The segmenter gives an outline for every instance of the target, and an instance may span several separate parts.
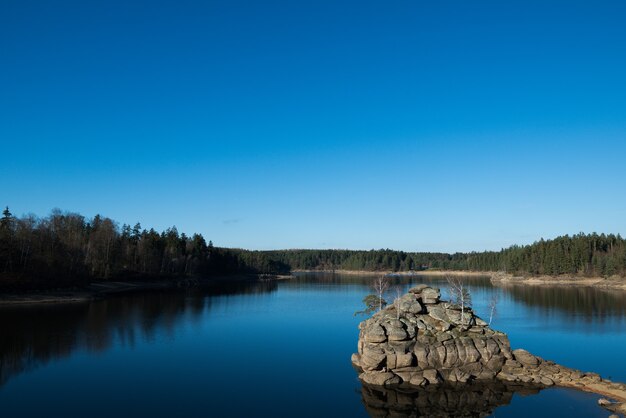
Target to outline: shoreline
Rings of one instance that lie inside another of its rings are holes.
[[[608,278],[592,276],[593,277],[568,275],[550,276],[546,275],[532,276],[524,276],[507,273],[487,271],[438,270],[404,271],[395,272],[391,271],[334,270],[294,270],[293,273],[329,273],[347,275],[380,276],[380,275],[394,277],[429,277],[438,276],[440,277],[449,276],[482,277],[490,278],[491,283],[498,286],[513,286],[517,285],[534,286],[566,286],[589,287],[608,290],[617,290],[626,291],[626,278],[618,276],[612,276]]]
[[[0,307],[5,306],[16,306],[36,304],[69,303],[84,303],[114,294],[129,293],[137,291],[142,291],[158,289],[164,289],[176,287],[173,283],[163,282],[145,282],[123,281],[113,281],[109,282],[94,282],[87,285],[83,288],[45,291],[28,293],[24,293],[6,294],[0,295]]]
[[[93,282],[81,288],[72,288],[44,291],[0,294],[0,307],[48,303],[83,303],[115,294],[162,289],[172,289],[207,286],[215,284],[242,281],[254,282],[288,280],[292,278],[293,274],[306,273],[324,273],[359,276],[418,277],[433,277],[456,276],[489,278],[493,285],[502,287],[517,286],[559,287],[564,286],[589,287],[612,291],[626,291],[626,278],[615,276],[608,278],[564,275],[558,276],[520,276],[509,273],[481,271],[442,270],[398,271],[330,270],[312,270],[297,269],[288,275],[242,274],[227,276],[219,276],[208,278],[188,278],[176,280],[131,281],[101,281]]]
[[[293,277],[289,275],[241,274],[229,276],[218,276],[207,278],[189,278],[177,280],[131,281],[99,281],[90,283],[84,287],[35,292],[29,293],[0,294],[0,307],[13,306],[22,306],[36,304],[43,304],[84,303],[103,298],[113,295],[154,290],[170,290],[201,287],[218,284],[240,282],[262,282],[278,280],[288,280]]]
[[[378,276],[382,275],[387,276],[406,276],[410,277],[415,276],[444,276],[448,275],[455,276],[463,276],[490,277],[494,272],[480,272],[470,271],[448,270],[431,270],[409,271],[399,271],[395,272],[390,270],[384,271],[351,270],[344,270],[340,269],[334,270],[315,270],[297,269],[292,271],[292,273],[326,273],[348,275]]]
[[[613,276],[608,278],[598,277],[591,277],[564,275],[556,276],[548,276],[544,275],[538,276],[518,276],[508,273],[491,273],[490,276],[492,284],[500,286],[514,286],[518,285],[531,286],[565,286],[590,287],[607,290],[617,290],[626,291],[626,279],[618,276]]]

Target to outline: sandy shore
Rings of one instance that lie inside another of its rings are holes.
[[[618,276],[613,276],[608,278],[598,277],[570,276],[566,275],[556,276],[516,276],[512,274],[502,273],[489,273],[493,284],[502,286],[513,285],[548,286],[569,286],[592,287],[614,290],[626,290],[626,278]]]
[[[387,276],[406,276],[410,277],[423,276],[444,276],[448,275],[453,276],[466,276],[485,277],[489,277],[494,273],[488,272],[458,271],[435,270],[413,271],[401,271],[397,272],[391,271],[374,271],[352,270],[294,270],[293,273],[330,273],[346,275],[373,276],[378,276],[382,275]]]
[[[504,286],[511,285],[552,286],[569,286],[592,287],[613,290],[626,290],[626,278],[618,276],[614,276],[607,278],[564,275],[556,276],[518,276],[507,273],[484,271],[435,270],[392,272],[394,271],[373,271],[351,270],[294,270],[294,273],[331,273],[347,275],[380,276],[396,276],[417,277],[422,276],[426,277],[441,276],[489,277],[494,285]]]
[[[489,272],[463,271],[452,270],[423,270],[425,271],[407,272],[391,272],[387,275],[410,276],[439,276],[441,277],[450,276],[481,277],[489,277],[493,274]]]

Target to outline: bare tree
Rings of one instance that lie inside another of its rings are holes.
[[[393,303],[396,310],[396,319],[400,319],[400,306],[401,298],[403,295],[403,290],[401,286],[400,285],[396,285],[395,287],[394,285],[394,299]]]
[[[496,316],[497,314],[497,308],[498,298],[497,294],[493,294],[490,299],[489,304],[489,320],[488,325],[490,326],[495,315]]]
[[[373,285],[373,289],[374,289],[378,298],[379,308],[379,312],[385,304],[386,306],[386,302],[383,297],[387,291],[389,287],[389,281],[384,275],[380,275],[375,281]]]
[[[468,289],[460,278],[451,276],[446,276],[446,280],[448,284],[449,288],[450,297],[454,303],[461,306],[461,321],[465,320],[464,319],[464,313],[465,307],[471,307],[472,302],[470,293]]]
[[[380,311],[383,307],[387,305],[387,301],[383,297],[387,291],[389,287],[389,280],[383,275],[375,280],[371,287],[375,292],[375,294],[366,295],[362,302],[365,304],[365,309],[354,313],[355,316],[361,314],[368,315],[376,311],[376,310]]]

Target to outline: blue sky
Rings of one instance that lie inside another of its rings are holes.
[[[54,1],[5,0],[0,3],[0,205],[9,205],[13,212],[45,215],[55,207],[92,216],[99,212],[118,221],[162,229],[174,225],[186,233],[200,232],[217,245],[260,249],[287,248],[390,248],[417,251],[460,251],[494,249],[580,231],[626,233],[626,75],[626,3],[622,1],[457,1],[428,2],[314,1]]]

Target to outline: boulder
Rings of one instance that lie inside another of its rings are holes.
[[[404,312],[412,314],[418,314],[423,312],[423,307],[417,298],[414,294],[408,294],[401,297],[398,306],[401,314]]]
[[[369,385],[380,386],[389,386],[396,385],[400,383],[400,378],[393,373],[389,372],[373,372],[371,373],[363,373],[358,377]]]
[[[428,382],[421,373],[415,373],[417,374],[413,374],[410,378],[409,383],[414,386],[424,386],[428,384]]]
[[[428,305],[427,308],[428,315],[435,319],[439,321],[443,321],[450,322],[450,320],[446,312],[446,309],[441,305],[443,304],[438,304],[436,305]]]
[[[392,320],[391,322],[385,323],[381,326],[385,329],[387,337],[389,341],[400,341],[408,339],[408,333],[404,328],[404,324],[398,320]]]
[[[401,321],[404,325],[404,329],[405,329],[409,338],[411,339],[415,337],[417,332],[416,327],[416,326],[411,323],[407,320],[406,319],[402,319]]]
[[[396,367],[399,368],[405,367],[409,367],[413,366],[414,362],[414,357],[412,353],[405,353],[403,354],[397,354],[396,357]]]
[[[538,358],[531,354],[527,351],[522,349],[517,349],[512,352],[514,357],[517,361],[525,366],[536,367],[539,363]]]
[[[420,284],[416,286],[409,289],[408,292],[408,293],[413,294],[417,294],[417,295],[421,294],[424,289],[429,288],[429,286],[425,284]]]
[[[384,360],[386,359],[386,355],[383,350],[369,346],[365,346],[360,354],[359,352],[359,364],[362,369],[371,371],[380,370]]]
[[[437,384],[442,382],[441,376],[440,375],[437,370],[431,369],[423,371],[423,377],[427,380],[429,384]]]
[[[440,293],[439,289],[432,288],[430,287],[426,287],[420,292],[422,302],[425,304],[435,304],[439,302],[440,297]]]
[[[378,343],[386,341],[387,337],[383,328],[379,323],[372,323],[365,331],[364,337],[364,341],[372,343]]]
[[[485,327],[489,325],[487,322],[478,317],[476,317],[475,320],[475,325],[482,327]]]

